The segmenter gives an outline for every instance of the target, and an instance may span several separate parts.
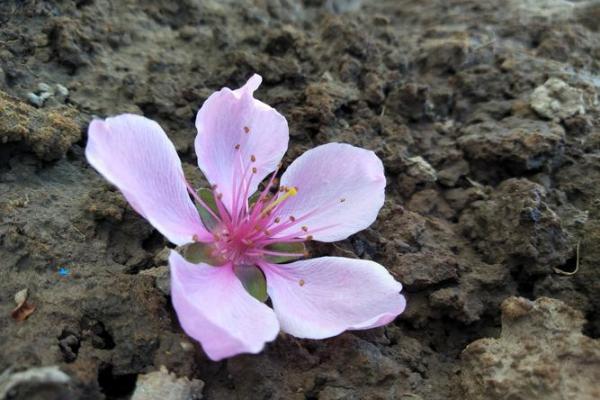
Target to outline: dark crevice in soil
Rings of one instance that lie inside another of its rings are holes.
[[[124,400],[129,399],[135,388],[135,384],[137,379],[137,374],[127,374],[117,375],[113,374],[113,366],[110,364],[104,364],[99,367],[98,376],[98,383],[101,389],[102,393],[106,396],[106,400]]]

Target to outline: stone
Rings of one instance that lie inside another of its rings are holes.
[[[204,382],[198,379],[178,378],[175,374],[171,373],[163,366],[160,370],[144,374],[138,376],[135,390],[130,400],[199,400],[203,398],[202,391],[204,386]]]
[[[47,366],[45,367],[31,368],[24,371],[11,373],[11,371],[7,370],[0,374],[0,400],[19,399],[24,399],[28,398],[26,392],[36,396],[35,399],[42,399],[37,396],[39,391],[44,391],[48,397],[44,398],[55,400],[68,397],[56,397],[59,396],[65,396],[68,392],[66,386],[72,379],[56,366]]]
[[[585,114],[585,110],[584,95],[582,90],[572,87],[565,82],[557,78],[550,78],[542,85],[536,88],[531,95],[530,102],[531,107],[542,117],[552,120],[562,120],[578,114]]]
[[[488,338],[480,339],[468,345],[462,354],[462,364],[461,383],[467,398],[475,400],[513,399],[518,400],[534,399],[557,400],[567,399],[592,400],[600,398],[600,340],[590,338],[581,333],[585,320],[582,314],[558,300],[542,297],[534,301],[519,297],[511,297],[502,302],[502,333],[498,339]]]
[[[406,174],[416,179],[420,183],[426,183],[435,182],[437,179],[436,171],[424,158],[420,156],[412,157],[407,159],[407,169]]]

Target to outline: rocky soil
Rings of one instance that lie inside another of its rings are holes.
[[[1,0],[0,5],[0,399],[283,399],[330,400],[353,399],[596,399],[600,397],[600,104],[600,2],[592,0],[419,0],[254,0],[249,2],[210,0]],[[257,96],[282,112],[289,120],[291,139],[286,164],[306,149],[336,140],[372,149],[384,160],[388,181],[386,204],[374,226],[338,244],[315,245],[311,252],[372,259],[386,266],[405,285],[408,309],[399,319],[385,328],[345,333],[329,340],[309,341],[282,335],[259,355],[245,355],[215,364],[181,331],[170,303],[166,259],[168,243],[126,204],[122,196],[87,165],[83,153],[90,118],[134,111],[159,121],[175,144],[194,183],[201,184],[193,150],[195,112],[210,93],[224,86],[237,87],[256,71],[265,78]]]

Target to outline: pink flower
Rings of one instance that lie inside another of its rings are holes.
[[[405,309],[405,299],[400,293],[402,287],[381,265],[367,260],[326,257],[284,263],[304,256],[304,242],[310,240],[329,242],[342,240],[372,224],[384,202],[385,177],[382,162],[373,152],[346,144],[331,143],[309,150],[293,162],[282,176],[279,190],[275,191],[275,174],[288,145],[288,127],[285,118],[274,109],[252,96],[263,79],[254,74],[242,88],[233,91],[226,88],[211,95],[202,106],[196,118],[197,135],[195,143],[199,166],[214,189],[196,193],[187,183],[175,148],[157,123],[144,117],[127,114],[90,122],[86,155],[91,165],[121,190],[133,208],[173,243],[182,247],[170,254],[172,300],[181,325],[187,334],[199,341],[210,358],[215,361],[241,353],[257,353],[282,330],[296,337],[318,339],[330,337],[350,329],[366,329],[387,324]],[[272,172],[262,191],[253,196],[262,181]],[[273,308],[264,303],[268,292]],[[188,192],[196,199],[197,209]]]

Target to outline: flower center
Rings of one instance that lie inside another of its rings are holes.
[[[216,184],[212,186],[212,194],[207,189],[204,193],[208,198],[203,198],[188,185],[188,189],[205,211],[204,216],[211,221],[202,220],[213,236],[211,255],[222,262],[229,262],[235,265],[260,265],[265,262],[280,262],[306,256],[302,243],[313,239],[312,233],[333,227],[327,226],[312,230],[307,225],[302,225],[304,221],[327,208],[340,205],[344,199],[328,205],[319,207],[298,217],[291,215],[285,217],[281,215],[282,206],[291,198],[298,195],[299,188],[282,186],[277,191],[271,190],[275,187],[277,170],[273,172],[261,191],[249,198],[253,178],[257,172],[256,158],[253,154],[245,164],[240,151],[239,163],[233,176],[232,195],[227,208],[223,201],[223,196]],[[241,146],[235,145],[235,151],[239,151]]]
[[[217,208],[225,211],[225,215],[219,213],[221,222],[215,226],[212,232],[214,239],[214,247],[215,255],[236,265],[247,264],[258,264],[265,256],[275,252],[268,248],[274,241],[270,227],[279,223],[281,219],[271,215],[273,210],[287,199],[297,194],[297,188],[284,188],[279,196],[273,196],[267,191],[271,188],[265,188],[255,203],[243,205],[237,218],[232,218],[231,213],[227,212],[224,206]],[[215,201],[221,201],[217,193]]]

